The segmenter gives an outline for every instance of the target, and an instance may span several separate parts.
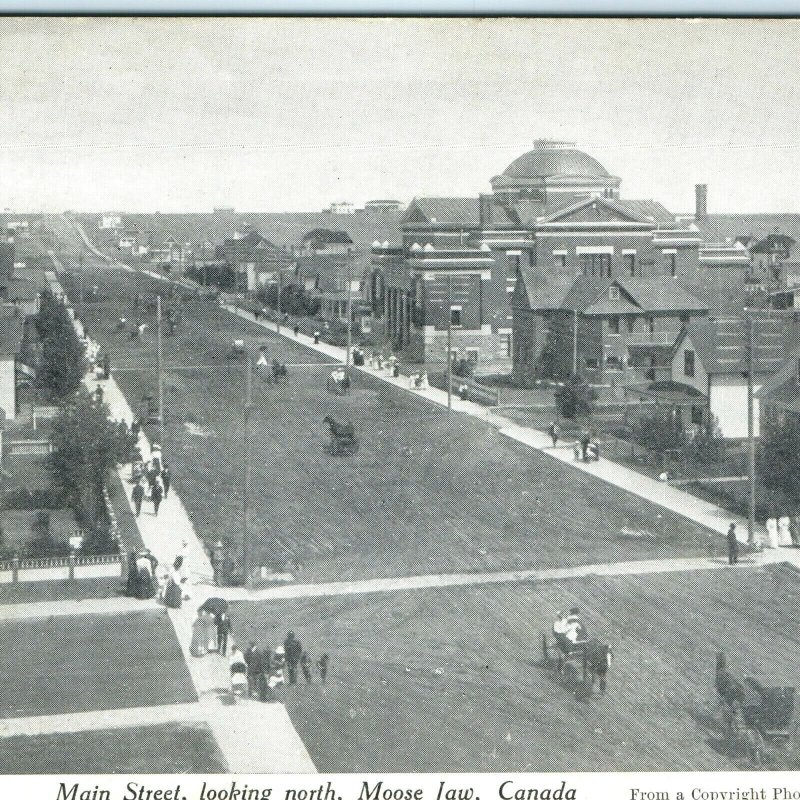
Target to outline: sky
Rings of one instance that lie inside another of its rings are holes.
[[[396,199],[406,202],[416,196],[473,196],[490,190],[489,181],[541,137],[572,141],[622,179],[622,197],[657,199],[676,212],[693,210],[695,183],[709,184],[709,212],[800,212],[800,139],[797,135],[800,104],[800,20],[733,20],[157,18],[0,18],[0,209],[57,211],[200,212],[223,206],[250,212],[321,210],[333,202]]]

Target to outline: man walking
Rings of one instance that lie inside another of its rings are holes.
[[[164,493],[164,500],[168,497],[169,490],[171,483],[171,474],[166,464],[162,462],[161,473],[161,480],[163,485]]]
[[[734,565],[738,563],[738,541],[736,533],[736,524],[731,522],[727,534],[728,553],[729,565]]]
[[[581,453],[582,459],[585,463],[587,461],[588,449],[589,445],[591,442],[591,437],[587,428],[582,432],[580,441],[581,449]]]
[[[227,613],[223,613],[218,616],[216,621],[217,629],[217,639],[218,651],[221,655],[225,656],[227,652],[227,647],[228,637],[231,630],[231,623]]]
[[[151,485],[151,500],[153,504],[154,514],[157,517],[160,505],[163,498],[164,492],[163,484],[158,476],[156,476]]]
[[[553,421],[549,428],[549,434],[551,438],[553,448],[556,448],[560,434],[560,428],[556,421]]]
[[[144,489],[140,481],[137,481],[132,490],[132,497],[134,504],[135,514],[136,518],[140,516],[141,508],[144,497]]]
[[[258,688],[258,676],[261,666],[261,654],[257,646],[254,642],[250,642],[243,654],[244,659],[247,666],[248,696],[254,695]]]
[[[328,668],[329,656],[326,652],[320,656],[317,664],[320,676],[320,680],[322,685],[326,685]]]
[[[297,678],[297,670],[303,651],[301,643],[295,638],[294,633],[290,631],[287,635],[284,645],[285,656],[290,684],[296,684]]]

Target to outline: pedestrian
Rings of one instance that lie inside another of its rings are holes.
[[[161,473],[161,480],[163,485],[164,495],[165,500],[168,496],[171,483],[171,474],[166,464],[167,463],[162,462]]]
[[[736,533],[736,524],[731,522],[727,534],[728,555],[729,565],[734,565],[738,563],[738,541]]]
[[[271,659],[270,674],[268,685],[270,690],[274,689],[276,686],[285,684],[285,676],[284,671],[286,663],[284,646],[277,646]]]
[[[132,496],[136,517],[140,517],[141,508],[144,497],[144,489],[140,481],[137,481],[132,490]]]
[[[247,669],[247,665],[242,653],[238,649],[235,643],[231,644],[231,653],[229,659],[229,667],[231,678],[231,692],[233,695],[246,693],[248,684]]]
[[[261,654],[255,642],[250,642],[243,655],[247,668],[248,696],[252,696],[256,693],[258,684],[258,675],[260,668]]]
[[[317,662],[317,666],[319,671],[320,679],[322,685],[326,685],[328,668],[329,656],[327,653],[322,654]]]
[[[223,613],[218,616],[216,623],[217,631],[217,649],[220,654],[225,656],[227,652],[227,645],[229,633],[231,632],[231,623],[227,613]]]
[[[181,574],[181,569],[183,565],[183,556],[177,556],[170,572],[164,595],[164,602],[167,607],[177,609],[181,608],[183,592],[182,587],[184,579]]]
[[[557,447],[558,441],[560,434],[560,428],[556,421],[553,421],[549,428],[549,432],[552,442],[553,449]]]
[[[766,520],[765,526],[767,531],[767,546],[772,549],[776,549],[779,547],[778,528],[778,522],[775,517],[771,517]]]
[[[293,330],[294,336],[297,337],[299,333],[299,325],[297,324],[295,324]]]
[[[794,548],[800,546],[800,516],[795,516],[791,518],[790,534]]]
[[[582,432],[580,441],[582,461],[587,462],[588,448],[591,441],[591,436],[588,429]]]
[[[314,332],[313,337],[313,342],[315,345],[319,344],[320,338],[320,333],[318,330]]]
[[[458,392],[459,399],[463,401],[468,401],[468,388],[466,384],[462,383],[459,387]]]
[[[778,518],[778,533],[779,545],[782,547],[789,547],[793,545],[793,541],[791,535],[791,520],[787,515],[783,515]]]
[[[190,647],[190,654],[194,657],[202,657],[206,655],[208,646],[207,627],[207,618],[205,612],[200,610],[192,626],[193,632]]]
[[[300,660],[300,666],[305,680],[307,684],[312,684],[312,679],[311,670],[312,662],[307,652],[303,651]]]
[[[153,512],[155,516],[157,516],[160,505],[164,495],[164,489],[160,479],[157,475],[153,481],[151,489],[151,500],[153,504]]]
[[[289,681],[290,684],[296,684],[297,678],[297,670],[303,651],[301,643],[295,638],[294,633],[290,631],[287,636],[284,642],[284,649]]]
[[[262,647],[258,652],[259,656],[257,683],[258,698],[260,702],[268,702],[275,697],[269,685],[271,671],[271,655],[270,648],[266,647]]]
[[[573,447],[573,453],[575,461],[579,461],[581,457],[581,444],[579,440],[575,440]]]
[[[131,427],[131,433],[133,438],[137,441],[139,437],[141,429],[141,421],[139,417],[135,417],[133,421]]]

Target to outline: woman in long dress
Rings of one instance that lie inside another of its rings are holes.
[[[781,516],[778,520],[778,533],[779,545],[782,547],[791,547],[793,543],[790,529],[791,521],[788,516]]]
[[[217,627],[214,615],[212,614],[206,614],[205,625],[206,623],[206,630],[207,652],[217,652],[218,648],[217,633]]]
[[[765,526],[767,533],[767,546],[772,549],[776,549],[779,547],[778,528],[777,518],[771,517],[767,519]]]
[[[199,610],[198,615],[193,624],[193,633],[190,648],[191,655],[195,657],[201,657],[207,654],[208,637],[207,634],[207,616],[205,612]]]
[[[180,570],[183,560],[181,556],[178,556],[175,561],[171,570],[164,595],[164,602],[167,607],[177,609],[181,607],[182,603],[182,580]]]

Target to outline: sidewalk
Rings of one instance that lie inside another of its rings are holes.
[[[263,704],[243,697],[233,705],[223,704],[223,698],[229,697],[230,677],[227,658],[212,654],[197,659],[190,654],[192,627],[198,606],[210,596],[220,596],[220,590],[213,584],[213,571],[205,550],[183,505],[175,492],[171,491],[161,504],[158,516],[153,513],[151,502],[145,501],[140,515],[136,519],[143,541],[163,566],[169,569],[177,555],[183,555],[189,579],[186,589],[190,597],[179,609],[167,609],[203,711],[198,713],[210,726],[232,773],[315,773],[316,769],[284,706],[278,703]],[[133,415],[125,397],[113,378],[101,381],[105,401],[109,406],[112,418],[132,423]],[[132,511],[133,507],[129,465],[123,465],[117,470]],[[150,444],[143,432],[138,439],[144,460],[150,458]],[[242,747],[255,730],[263,732],[257,747]],[[99,384],[95,378],[87,375],[86,384],[91,392]]]
[[[453,410],[483,420],[499,430],[502,435],[532,447],[563,463],[592,475],[614,486],[658,505],[721,534],[726,534],[730,523],[736,523],[738,539],[742,542],[747,542],[747,520],[679,489],[606,459],[590,463],[574,461],[571,447],[554,448],[547,433],[515,424],[508,419],[479,404],[461,400],[453,396],[451,400]],[[432,387],[422,390],[408,388],[408,377],[393,378],[384,370],[352,366],[353,369],[375,377],[398,388],[441,406],[447,406],[447,392]],[[281,326],[280,335],[342,362],[346,360],[346,349],[322,343],[314,344],[313,339],[303,334],[295,336],[291,328]],[[253,314],[226,303],[227,310],[277,333],[277,323],[254,318]],[[800,567],[800,550],[781,549],[773,552],[781,554],[780,560],[789,561]],[[764,531],[760,526],[755,533],[763,539]]]

